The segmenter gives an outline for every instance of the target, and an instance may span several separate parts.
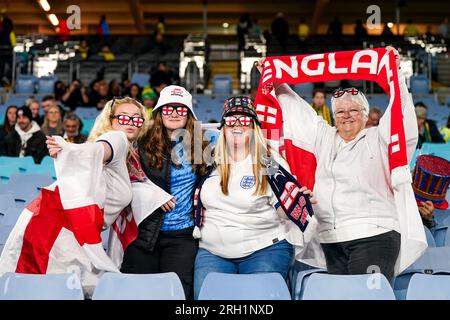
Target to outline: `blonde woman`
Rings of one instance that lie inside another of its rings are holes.
[[[131,162],[132,144],[145,130],[148,122],[145,108],[136,100],[127,98],[109,101],[96,120],[88,142],[83,144],[74,144],[66,142],[60,137],[47,137],[47,145],[51,156],[56,158],[55,165],[58,181],[50,186],[43,189],[40,196],[36,199],[24,210],[9,237],[0,259],[0,274],[7,272],[32,273],[36,274],[78,272],[85,290],[89,295],[95,285],[97,277],[104,271],[119,272],[116,266],[108,257],[102,248],[100,234],[102,228],[110,226],[132,199],[132,191],[127,163]]]
[[[45,135],[50,136],[55,135],[62,136],[64,131],[63,129],[61,109],[57,106],[55,105],[49,107],[46,112],[43,123],[41,127],[41,130]]]
[[[269,180],[266,157],[271,154],[276,157],[269,149],[263,136],[253,103],[248,97],[234,97],[226,100],[222,117],[220,134],[215,150],[215,161],[213,169],[200,183],[196,193],[197,205],[202,211],[200,220],[196,209],[196,225],[202,228],[194,230],[194,235],[201,240],[195,262],[194,295],[197,300],[203,281],[209,272],[213,272],[246,274],[264,272],[277,272],[286,277],[289,267],[294,260],[295,226],[280,207],[280,203]],[[288,164],[278,157],[276,161],[286,169]],[[302,188],[298,191],[311,195],[310,191]]]

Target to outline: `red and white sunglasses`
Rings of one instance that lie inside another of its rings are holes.
[[[144,118],[140,117],[132,117],[127,115],[121,114],[116,115],[112,116],[113,120],[115,117],[118,121],[119,125],[128,125],[130,122],[131,121],[133,126],[137,127],[139,128],[143,126],[144,122]]]
[[[175,111],[180,116],[184,117],[188,115],[188,113],[189,109],[187,107],[183,106],[173,106],[167,105],[162,107],[162,114],[167,116],[172,114]]]
[[[225,117],[225,122],[226,126],[231,127],[235,126],[237,122],[244,127],[246,127],[250,126],[251,122],[251,117],[243,115],[241,116],[232,116],[234,115]]]

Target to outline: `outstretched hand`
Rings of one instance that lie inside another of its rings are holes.
[[[57,143],[55,138],[51,136],[46,136],[47,139],[46,142],[49,153],[49,154],[52,158],[56,158],[58,153],[62,150],[62,147]]]

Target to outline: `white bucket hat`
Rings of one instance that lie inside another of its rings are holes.
[[[153,112],[157,111],[161,107],[168,104],[181,104],[185,106],[189,109],[196,120],[198,120],[193,110],[192,101],[192,96],[184,87],[173,85],[171,85],[166,87],[160,92],[160,96],[155,107],[154,106]]]

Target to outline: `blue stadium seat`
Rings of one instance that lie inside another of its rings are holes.
[[[429,143],[427,142],[422,144],[422,146],[420,150],[420,154],[428,154],[433,155],[444,158],[445,159],[450,159],[450,144],[444,143]]]
[[[0,244],[4,246],[13,228],[13,226],[7,225],[2,225],[4,224],[0,225]]]
[[[216,94],[227,95],[232,93],[232,79],[231,75],[215,75],[213,81],[213,91],[212,89],[213,94]]]
[[[424,228],[426,236],[428,247],[436,247],[436,243],[432,233],[431,232],[428,228],[424,226]]]
[[[145,86],[149,86],[150,82],[150,75],[147,73],[133,73],[131,80],[131,83],[137,83],[141,88]]]
[[[200,290],[198,300],[292,300],[286,283],[282,276],[278,273],[237,274],[232,274],[212,272],[207,275]]]
[[[306,82],[308,83],[302,83],[293,85],[292,88],[298,95],[303,97],[304,96],[309,97],[311,96],[314,89],[314,83],[310,82]]]
[[[306,269],[308,265],[303,265],[303,270],[300,271],[292,274],[291,283],[291,288],[292,296],[294,300],[302,300],[303,298],[304,290],[307,283],[311,275],[315,273],[327,273],[327,270],[323,269],[312,268]]]
[[[445,274],[450,273],[450,247],[429,247],[422,256],[403,272],[394,279],[394,290],[397,300],[404,300],[406,297],[407,289],[412,275],[417,273],[432,274]]]
[[[100,278],[92,296],[92,300],[185,300],[185,294],[180,280],[174,271],[169,273],[149,274],[134,274],[112,273],[105,273]]]
[[[14,208],[10,208],[6,210],[3,217],[0,222],[1,227],[2,226],[11,227],[15,225],[21,213],[21,210],[15,207]]]
[[[411,76],[410,81],[410,90],[412,94],[428,94],[429,92],[429,80],[426,76],[422,75],[414,75],[416,76]]]
[[[13,164],[2,164],[4,165],[0,165],[0,182],[5,183],[7,183],[9,179],[13,174],[21,172],[18,166],[19,165]]]
[[[450,210],[434,210],[434,217],[438,224],[444,226],[450,226]],[[449,201],[450,195],[449,191],[448,193],[447,191],[447,198],[446,196],[447,201]]]
[[[38,79],[38,93],[41,94],[53,94],[54,92],[54,87],[56,80],[57,82],[57,77],[53,76],[43,76]]]
[[[0,194],[0,215],[5,215],[8,209],[16,207],[13,195],[9,193],[7,194]]]
[[[411,278],[407,291],[406,300],[450,300],[450,275],[434,275],[418,274],[414,274]]]
[[[83,126],[82,131],[81,133],[87,136],[88,136],[93,127],[95,122],[95,118],[91,119],[82,119]]]
[[[36,77],[32,75],[18,75],[16,81],[15,88],[15,92],[18,94],[31,94],[35,92],[36,81],[37,81]]]
[[[435,230],[434,237],[436,245],[436,247],[441,247],[450,246],[450,227],[448,226],[440,226],[442,227],[437,227]]]
[[[0,299],[5,300],[84,300],[84,296],[81,287],[80,280],[76,274],[49,274],[45,275],[31,274],[5,273],[0,282],[2,286],[0,289]]]
[[[109,226],[109,228],[101,232],[101,235],[103,248],[107,251],[108,249],[109,240],[109,236],[111,228]]]
[[[0,159],[0,165],[8,164],[11,165],[16,165],[19,169],[21,171],[26,171],[26,167],[30,165],[35,165],[33,157],[29,156],[21,157],[13,157],[1,156]]]
[[[389,283],[383,274],[344,275],[335,275],[318,273],[314,273],[310,277],[303,293],[303,300],[395,300],[395,295]]]
[[[22,173],[18,174],[12,174],[8,182],[8,186],[12,187],[17,186],[31,185],[39,189],[51,185],[54,181],[50,173],[46,173],[48,174],[42,173]]]
[[[98,116],[99,112],[95,107],[79,107],[76,109],[76,113],[82,120],[87,119],[94,119]]]
[[[4,105],[6,107],[8,107],[12,105],[15,105],[19,107],[25,105],[26,100],[27,98],[27,96],[21,95],[23,96],[19,96],[11,95],[7,100]]]

